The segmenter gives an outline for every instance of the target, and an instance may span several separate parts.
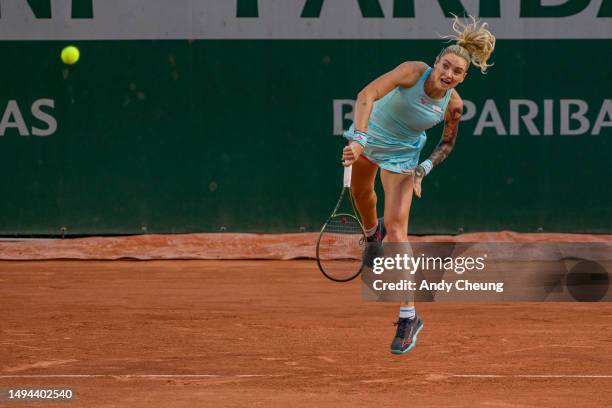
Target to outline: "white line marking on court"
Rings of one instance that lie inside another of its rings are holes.
[[[220,375],[202,374],[60,374],[56,375],[0,375],[1,379],[8,378],[216,378],[221,377]]]
[[[611,378],[612,380],[612,375],[517,375],[517,377],[526,378]]]
[[[59,374],[53,375],[35,374],[33,375],[0,375],[0,379],[34,379],[95,378],[120,379],[161,379],[165,378],[172,379],[196,379],[219,378],[265,378],[286,376],[286,374],[245,374],[227,375],[205,374]],[[612,379],[612,374],[594,374],[590,375],[574,374],[478,374],[439,374],[440,378],[448,377],[457,378],[533,378],[568,379]]]
[[[0,375],[0,379],[18,379],[39,378],[43,379],[66,378],[123,378],[128,379],[132,378],[139,379],[175,378],[247,378],[270,377],[278,377],[285,376],[282,374],[272,374],[268,375],[264,374],[244,374],[228,375],[202,374],[67,374],[47,375],[41,374],[39,375]]]
[[[595,348],[595,346],[584,346],[570,345],[556,344],[553,344],[549,345],[541,345],[532,347],[513,350],[511,350],[503,352],[503,354],[516,353],[518,352],[529,351],[537,349],[554,347],[573,348]]]
[[[518,374],[514,375],[488,374],[451,374],[450,377],[463,378],[569,378],[591,378],[612,379],[612,375],[601,374],[591,375],[567,374],[569,375],[542,374],[526,374],[522,375]]]
[[[450,377],[467,378],[499,378],[504,377],[503,375],[499,375],[481,374],[471,374],[459,375],[451,374]]]

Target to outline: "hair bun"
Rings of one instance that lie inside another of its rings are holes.
[[[491,55],[495,47],[496,38],[488,29],[488,24],[485,22],[480,22],[472,16],[468,16],[470,20],[463,22],[456,16],[454,17],[452,29],[457,34],[443,37],[455,40],[456,45],[464,49],[468,52],[471,63],[480,68],[482,73],[486,72],[488,67],[494,64],[486,64]]]

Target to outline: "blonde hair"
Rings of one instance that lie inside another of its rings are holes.
[[[472,20],[463,22],[455,15],[452,27],[456,35],[441,36],[447,38],[451,41],[455,41],[455,44],[448,46],[442,50],[438,57],[439,58],[448,53],[452,53],[463,58],[468,62],[480,68],[483,75],[492,64],[486,64],[494,49],[496,40],[495,36],[487,29],[488,25],[486,22],[481,23],[472,16],[468,17]]]

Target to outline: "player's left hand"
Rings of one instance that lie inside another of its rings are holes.
[[[424,177],[424,171],[415,171],[414,178],[414,191],[415,195],[419,198],[421,198],[421,193],[422,189],[421,185]]]

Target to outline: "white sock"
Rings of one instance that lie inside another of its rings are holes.
[[[416,307],[400,307],[399,317],[402,318],[408,318],[412,319],[414,318],[416,313],[415,308]]]
[[[375,226],[369,229],[365,230],[365,233],[366,237],[370,237],[374,235],[377,230],[378,226],[378,222]]]

